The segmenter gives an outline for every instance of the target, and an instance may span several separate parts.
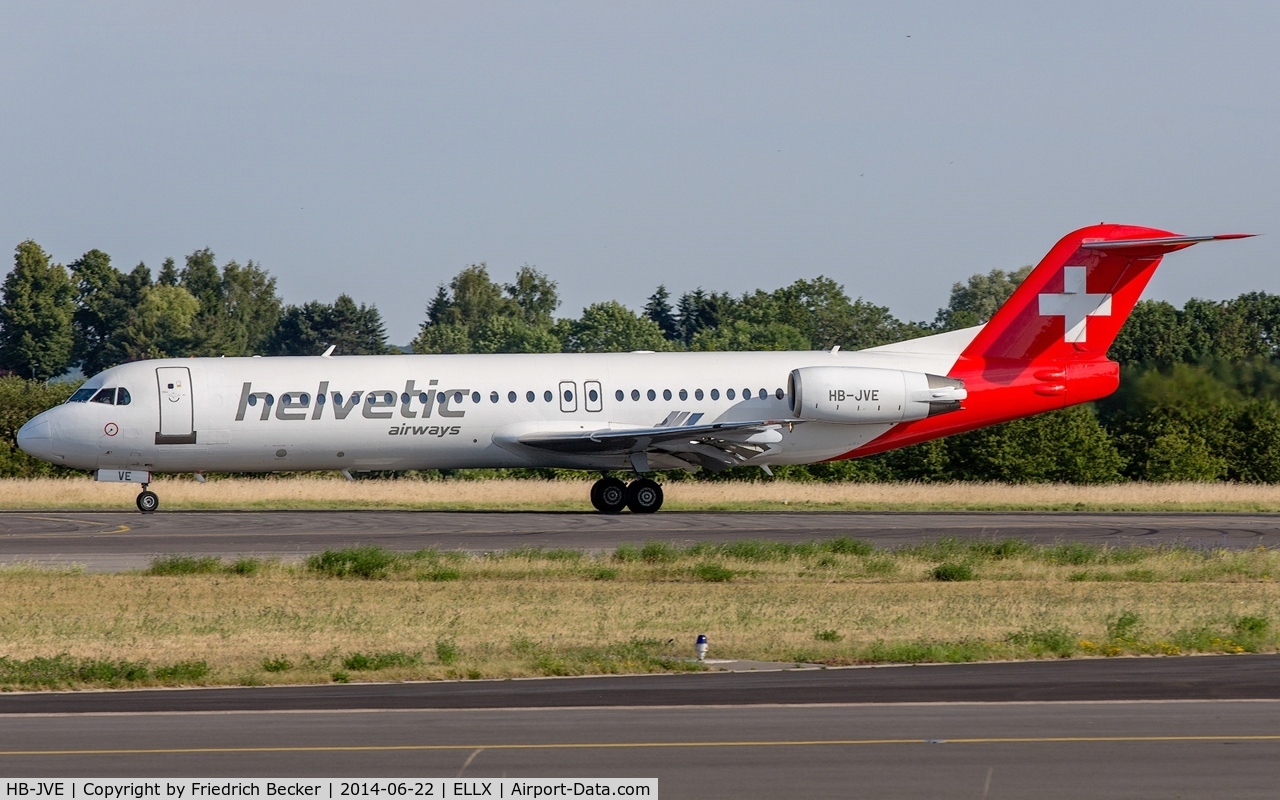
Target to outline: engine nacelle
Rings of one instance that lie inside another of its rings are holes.
[[[892,423],[915,420],[960,409],[967,392],[961,380],[932,374],[875,368],[832,366],[793,369],[789,381],[792,409],[796,417],[808,420],[848,424]]]

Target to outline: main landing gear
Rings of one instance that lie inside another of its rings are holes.
[[[146,515],[156,511],[159,505],[159,499],[157,494],[148,490],[148,484],[143,483],[141,492],[136,499],[136,503],[139,510]]]
[[[626,485],[619,479],[607,477],[596,482],[591,489],[591,503],[600,513],[613,514],[620,513],[625,507],[636,513],[653,513],[660,509],[663,502],[663,492],[661,486],[654,481],[646,478],[640,478]]]

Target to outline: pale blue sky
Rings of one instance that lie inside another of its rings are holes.
[[[470,262],[486,261],[498,280],[529,262],[560,281],[564,315],[613,297],[638,308],[658,283],[739,292],[825,274],[907,319],[931,319],[952,283],[973,273],[1036,261],[1065,231],[1101,220],[1150,225],[1187,233],[1245,230],[1272,235],[1197,249],[1168,259],[1148,294],[1180,303],[1190,296],[1226,298],[1251,289],[1280,292],[1280,46],[1280,3],[786,3],[283,3],[9,2],[0,12],[0,247],[34,237],[64,264],[93,246],[108,251],[122,269],[211,246],[221,261],[256,259],[276,275],[285,301],[331,300],[342,291],[382,309],[393,342],[408,342],[436,285]]]

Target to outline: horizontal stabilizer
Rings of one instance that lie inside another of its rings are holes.
[[[1084,241],[1079,246],[1084,249],[1107,252],[1116,252],[1121,254],[1138,256],[1153,255],[1160,255],[1182,249],[1198,243],[1249,238],[1256,234],[1236,233],[1196,236],[1177,236],[1150,238]]]

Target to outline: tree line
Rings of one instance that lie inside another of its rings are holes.
[[[1190,300],[1180,308],[1162,301],[1140,301],[1109,352],[1122,366],[1121,391],[1102,402],[1020,420],[859,460],[774,469],[780,476],[801,480],[991,480],[1096,483],[1126,480],[1187,480],[1280,481],[1280,296],[1254,292],[1226,301]],[[344,294],[332,302],[282,303],[274,279],[260,264],[217,263],[208,247],[189,254],[180,265],[168,258],[154,277],[145,263],[123,273],[103,251],[92,250],[64,267],[31,240],[17,246],[13,266],[0,289],[0,368],[12,377],[0,378],[0,475],[54,474],[58,470],[25,457],[14,445],[13,433],[29,416],[66,398],[73,386],[52,380],[77,367],[88,376],[119,363],[147,358],[195,356],[318,355],[332,345],[340,355],[381,354],[406,350],[389,344],[379,311]],[[425,318],[407,350],[419,353],[509,353],[663,351],[858,349],[978,324],[991,317],[1031,269],[981,273],[953,286],[948,300],[931,321],[900,321],[885,307],[849,295],[831,278],[799,279],[786,286],[736,295],[695,288],[676,296],[660,285],[637,312],[614,300],[590,304],[576,317],[561,316],[557,282],[530,265],[518,268],[509,284],[493,280],[485,264],[474,264],[439,286],[425,308]],[[715,478],[758,477],[755,468],[739,468]]]

